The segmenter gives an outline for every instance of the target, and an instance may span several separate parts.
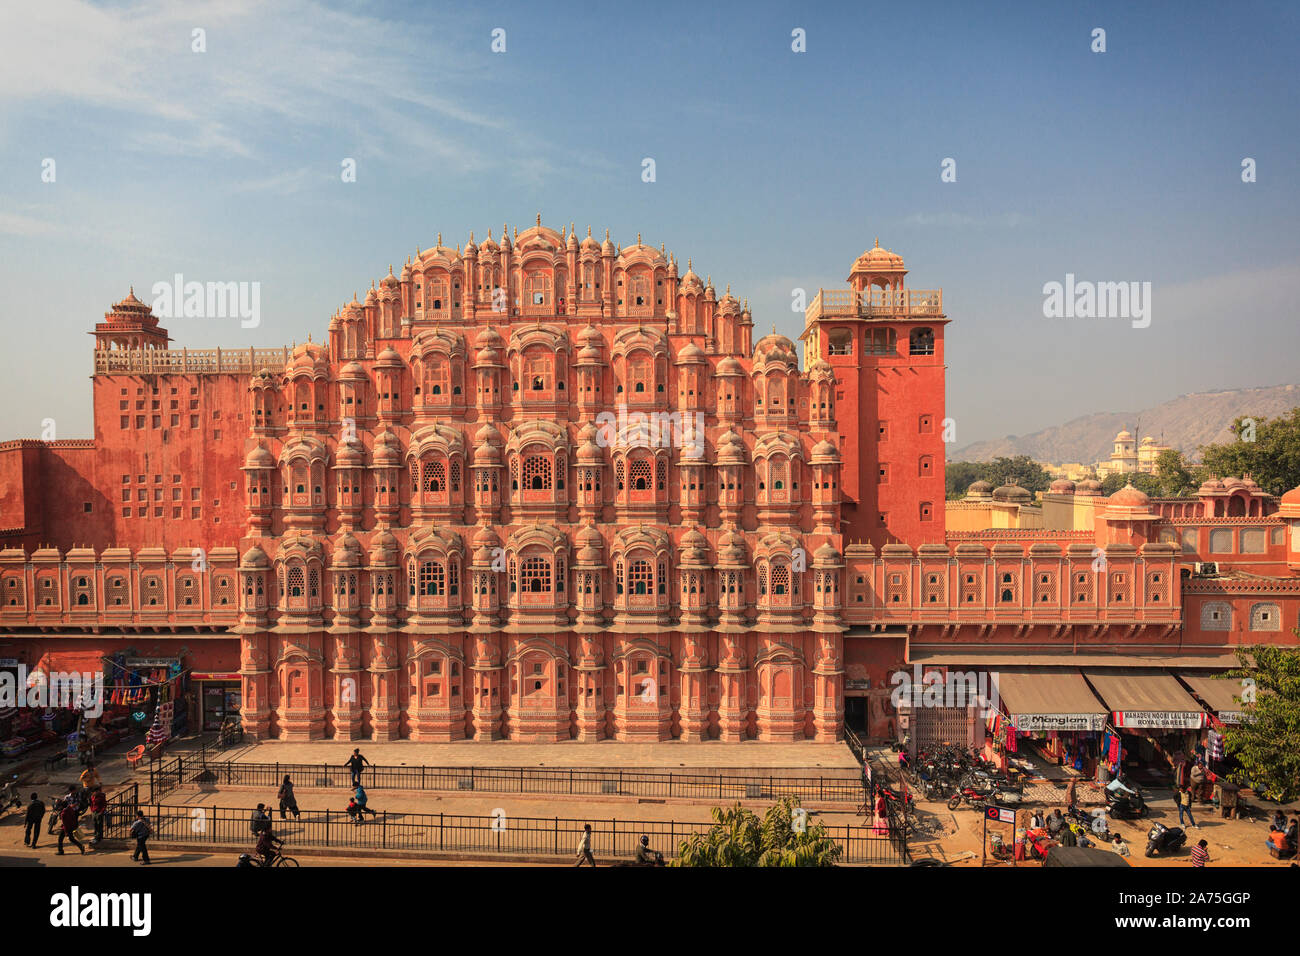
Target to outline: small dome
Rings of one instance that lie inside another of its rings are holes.
[[[1108,500],[1108,507],[1122,507],[1145,510],[1149,505],[1150,497],[1130,484],[1129,484],[1112,495]]]
[[[361,449],[358,445],[350,444],[340,444],[335,456],[337,464],[343,466],[361,466],[364,462],[364,455]]]
[[[1073,494],[1075,490],[1075,483],[1067,478],[1058,478],[1052,482],[1049,489],[1052,493],[1061,494]]]
[[[1076,495],[1091,496],[1096,496],[1101,494],[1102,486],[1101,482],[1095,479],[1086,479],[1076,484]]]
[[[602,255],[613,256],[617,254],[617,250],[614,244],[610,239],[608,230],[606,230],[606,236],[601,245],[601,251]]]
[[[822,440],[815,445],[811,451],[811,459],[838,459],[838,451],[835,445],[828,440]]]
[[[391,565],[398,550],[397,542],[394,536],[386,531],[381,531],[372,536],[370,548],[370,563],[377,565]]]
[[[879,247],[878,238],[874,247],[863,252],[854,263],[853,271],[894,271],[903,268],[904,264],[902,257],[890,251]]]
[[[590,463],[603,462],[604,458],[603,452],[601,448],[594,440],[589,439],[581,444],[577,452],[577,461],[585,463]]]
[[[1243,475],[1243,487],[1248,490],[1253,491],[1257,491],[1261,490],[1259,486],[1250,475]]]
[[[394,467],[400,465],[401,460],[399,440],[391,433],[385,430],[376,436],[372,452],[372,459],[375,467]]]
[[[837,561],[840,556],[838,551],[828,542],[824,543],[814,551],[814,557],[815,561],[826,563]]]
[[[715,376],[727,376],[744,375],[744,369],[740,362],[732,356],[726,356],[718,364],[715,371]]]
[[[339,378],[349,380],[358,380],[366,378],[366,373],[364,368],[358,362],[350,361],[343,366],[339,372]]]
[[[1300,506],[1300,485],[1282,494],[1280,501],[1282,505]]]
[[[587,252],[599,253],[601,249],[601,243],[594,239],[591,234],[591,229],[589,225],[587,235],[580,243],[580,251]]]
[[[1125,429],[1120,431],[1117,435],[1115,441],[1129,441],[1133,439],[1132,433]]]
[[[249,568],[265,568],[269,566],[269,561],[265,552],[259,546],[255,545],[247,550],[244,554],[241,562],[241,566]]]
[[[270,469],[275,467],[275,459],[265,447],[259,445],[251,451],[246,457],[244,467],[258,469]]]
[[[475,346],[480,349],[487,348],[502,349],[505,345],[504,338],[493,328],[489,326],[480,333],[475,342]]]
[[[376,361],[376,367],[402,367],[404,364],[399,353],[390,346],[386,346],[379,354]]]
[[[1235,477],[1228,477],[1223,480],[1222,485],[1225,490],[1232,490],[1246,487],[1242,479]]]
[[[699,346],[692,342],[689,342],[679,350],[676,360],[678,364],[689,363],[697,363],[707,361],[706,353]]]
[[[380,285],[386,288],[394,288],[399,285],[399,281],[393,272],[392,266],[390,263],[388,274],[381,280]]]
[[[1032,494],[1026,489],[1016,484],[1007,484],[994,489],[991,495],[994,501],[1013,503],[1026,503],[1033,500]]]
[[[992,493],[993,487],[990,482],[982,480],[977,480],[967,487],[967,497],[987,497]]]
[[[1222,492],[1226,489],[1224,483],[1216,478],[1210,478],[1203,482],[1198,490],[1198,494],[1212,494]]]

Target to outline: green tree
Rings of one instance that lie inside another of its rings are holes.
[[[1024,454],[1012,457],[999,456],[988,464],[986,472],[982,477],[996,487],[1007,484],[1015,483],[1031,492],[1047,491],[1052,480],[1051,475],[1037,462]]]
[[[948,498],[960,498],[964,496],[969,485],[982,479],[988,463],[959,461],[945,463],[946,494]]]
[[[1220,477],[1249,475],[1269,494],[1280,495],[1300,484],[1300,407],[1295,407],[1288,415],[1274,419],[1240,417],[1234,420],[1231,430],[1236,437],[1236,441],[1203,446],[1201,452],[1206,472]]]
[[[1237,652],[1241,667],[1217,676],[1223,679],[1242,681],[1242,692],[1233,696],[1241,700],[1247,719],[1242,724],[1228,727],[1224,735],[1225,752],[1240,764],[1241,769],[1231,775],[1234,782],[1245,784],[1279,802],[1290,802],[1300,795],[1300,648],[1269,645],[1257,645]],[[1292,634],[1300,636],[1299,627]]]
[[[1173,449],[1160,452],[1157,458],[1155,475],[1158,481],[1161,497],[1193,497],[1201,482],[1200,469],[1187,463],[1182,453]]]
[[[1107,496],[1112,495],[1130,483],[1139,490],[1153,497],[1161,495],[1161,486],[1157,476],[1140,473],[1123,474],[1111,473],[1102,480],[1102,493]]]
[[[678,856],[671,865],[687,867],[817,867],[833,866],[844,850],[830,838],[822,824],[807,821],[802,832],[797,831],[793,823],[794,811],[799,805],[797,797],[784,797],[770,808],[762,819],[738,803],[727,809],[716,807],[711,810],[715,825],[705,833],[695,834],[681,843]]]

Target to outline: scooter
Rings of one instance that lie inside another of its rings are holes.
[[[1152,827],[1148,834],[1148,841],[1145,853],[1145,857],[1151,857],[1161,853],[1169,854],[1183,848],[1187,838],[1185,831],[1179,827],[1167,827],[1157,822]]]
[[[1145,804],[1141,790],[1135,786],[1129,785],[1134,793],[1106,790],[1106,799],[1109,812],[1118,818],[1137,819],[1148,815],[1149,809]]]

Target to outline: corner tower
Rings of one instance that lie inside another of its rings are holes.
[[[805,312],[805,361],[808,366],[818,359],[831,365],[836,379],[844,503],[841,527],[847,543],[868,542],[877,547],[896,541],[914,545],[944,542],[945,454],[943,439],[945,407],[944,327],[948,321],[943,311],[942,290],[911,290],[905,284],[906,271],[902,257],[879,246],[878,241],[853,263],[846,289],[821,289]]]

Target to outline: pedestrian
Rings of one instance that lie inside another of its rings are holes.
[[[46,812],[46,806],[39,798],[37,793],[32,793],[30,802],[26,809],[25,816],[25,825],[24,844],[35,849],[42,821]]]
[[[1184,820],[1184,813],[1193,828],[1199,828],[1194,819],[1192,812],[1192,793],[1190,789],[1186,787],[1182,787],[1178,791],[1176,796],[1178,809],[1179,822],[1180,826]]]
[[[588,823],[584,825],[584,830],[577,849],[577,858],[575,866],[580,867],[585,862],[589,863],[592,867],[596,866],[591,846],[591,825]]]
[[[145,866],[151,863],[147,848],[147,840],[153,831],[145,816],[143,810],[136,810],[136,818],[129,831],[129,835],[136,840],[136,846],[132,856],[132,861],[141,861]]]
[[[356,787],[360,785],[362,771],[364,766],[370,763],[360,752],[358,748],[354,748],[352,756],[343,764],[350,769],[352,786]]]
[[[354,825],[359,825],[364,822],[364,817],[354,795],[349,800],[346,810],[347,814],[352,820]]]
[[[362,786],[358,784],[354,794],[354,798],[358,811],[358,817],[368,812],[372,817],[377,815],[376,811],[367,807],[368,798],[366,793]]]
[[[1208,849],[1208,844],[1206,840],[1202,839],[1198,843],[1191,851],[1191,860],[1193,867],[1200,868],[1204,867],[1209,860]]]
[[[101,787],[102,783],[94,763],[91,762],[87,764],[86,768],[80,775],[79,782],[84,791],[88,793],[92,791],[97,787]]]
[[[1071,779],[1067,789],[1067,806],[1072,809],[1076,807],[1076,789],[1077,779]]]
[[[1061,813],[1059,808],[1055,808],[1048,816],[1046,822],[1049,833],[1054,839],[1061,833],[1065,826],[1065,820]]]
[[[1201,801],[1204,797],[1206,778],[1206,771],[1203,765],[1198,761],[1192,768],[1190,772],[1190,784],[1192,795],[1196,801]]]
[[[1036,809],[1031,813],[1030,824],[1030,829],[1045,829],[1045,823],[1041,810]]]
[[[888,816],[887,801],[882,790],[877,792],[874,807],[874,811],[873,832],[877,835],[888,835]]]
[[[103,841],[104,828],[107,806],[107,798],[101,786],[96,786],[90,795],[89,808],[92,816],[94,831],[94,836],[91,842],[92,847]]]
[[[278,792],[279,808],[282,820],[286,819],[286,808],[292,811],[296,820],[301,816],[296,802],[293,785],[290,776],[286,774]]]
[[[60,828],[58,833],[57,846],[57,855],[64,855],[63,846],[65,838],[78,847],[80,853],[84,855],[85,848],[78,839],[76,833],[78,825],[79,810],[75,800],[69,800],[65,804],[59,815]]]
[[[271,827],[271,821],[269,816],[265,810],[265,804],[258,803],[250,818],[250,829],[253,834],[256,835]]]
[[[1130,853],[1129,849],[1119,832],[1113,833],[1113,839],[1111,845],[1111,849],[1122,857],[1128,857]]]

